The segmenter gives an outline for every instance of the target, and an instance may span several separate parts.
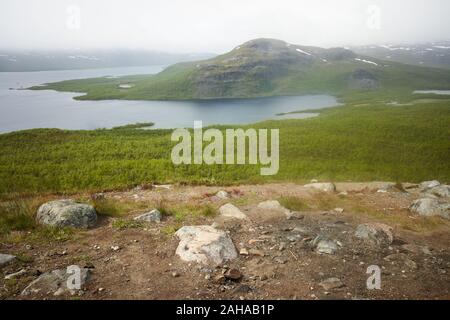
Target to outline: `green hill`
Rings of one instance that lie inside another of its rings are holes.
[[[395,97],[399,98],[401,92],[409,95],[413,89],[450,89],[450,73],[446,70],[414,66],[380,60],[358,55],[351,51],[341,48],[328,49],[295,45],[280,40],[268,39],[257,39],[245,43],[224,54],[208,60],[175,64],[157,75],[131,76],[112,79],[104,78],[65,81],[32,88],[86,93],[76,99],[96,100],[111,99],[147,100],[168,100],[259,97],[265,96],[327,93],[339,96],[361,92],[365,95],[369,92],[379,95],[381,91],[385,95],[395,91]]]

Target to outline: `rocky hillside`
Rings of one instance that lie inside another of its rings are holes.
[[[450,75],[448,71],[400,64],[368,57],[343,48],[334,48],[328,49],[290,44],[280,40],[268,39],[255,39],[238,46],[228,53],[206,60],[176,64],[154,76],[127,77],[118,79],[108,79],[104,78],[66,81],[33,88],[34,89],[54,89],[60,91],[85,92],[86,95],[77,98],[98,100],[105,99],[137,99],[152,100],[228,98],[242,98],[268,96],[310,94],[318,93],[341,94],[351,92],[383,89],[396,90],[401,89],[407,92],[417,89],[430,88],[450,88]],[[123,88],[123,83],[127,83],[127,89]]]

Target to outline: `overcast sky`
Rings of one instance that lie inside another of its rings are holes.
[[[139,48],[175,52],[224,52],[247,40],[262,37],[276,38],[297,44],[324,46],[336,46],[368,44],[425,42],[423,41],[450,40],[450,1],[446,0],[240,0],[0,0],[0,48],[40,49]]]

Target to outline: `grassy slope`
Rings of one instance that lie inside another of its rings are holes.
[[[356,102],[347,106],[325,110],[319,117],[303,120],[270,121],[259,124],[255,127],[280,128],[280,170],[278,175],[268,178],[260,177],[258,167],[233,165],[213,166],[173,166],[170,160],[170,151],[173,144],[170,140],[171,130],[140,130],[123,128],[119,130],[65,131],[50,129],[39,129],[0,135],[0,194],[38,192],[64,192],[118,188],[148,182],[224,183],[278,181],[299,181],[312,178],[339,180],[380,180],[417,181],[434,178],[450,182],[450,104],[448,100],[395,107],[375,103],[365,106]]]
[[[294,95],[320,93],[332,94],[340,97],[347,96],[364,96],[368,94],[374,96],[379,95],[397,97],[401,94],[409,96],[411,91],[430,88],[435,89],[450,89],[450,72],[445,70],[390,63],[388,67],[377,66],[351,61],[342,61],[329,64],[316,63],[309,67],[297,70],[295,65],[287,76],[273,78],[272,88],[258,88],[259,84],[252,80],[240,84],[239,90],[233,90],[228,97],[248,97],[282,95]],[[174,100],[197,99],[202,97],[196,95],[193,85],[192,80],[196,75],[195,63],[183,63],[175,65],[156,75],[127,76],[113,79],[105,78],[98,78],[79,80],[71,80],[48,84],[44,86],[32,87],[36,90],[52,89],[52,90],[84,93],[74,99],[83,100],[124,99],[129,100]],[[379,79],[382,89],[371,92],[352,90],[348,88],[348,79],[353,71],[361,68],[370,71]],[[129,89],[120,89],[118,84],[131,83],[135,86]]]

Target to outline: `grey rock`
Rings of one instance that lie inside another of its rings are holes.
[[[332,183],[312,183],[304,185],[304,187],[319,190],[325,192],[334,192],[336,189],[335,185]]]
[[[2,267],[15,260],[16,258],[15,256],[7,254],[0,254],[0,267]]]
[[[421,183],[420,184],[419,186],[421,190],[426,191],[424,190],[430,189],[436,187],[440,185],[440,182],[436,180],[431,180],[433,181],[425,181]]]
[[[142,214],[134,218],[134,220],[138,221],[147,222],[160,222],[162,218],[162,215],[160,211],[156,209],[154,209],[149,212]]]
[[[321,286],[327,291],[334,289],[342,288],[344,285],[340,279],[335,277],[331,277],[333,278],[329,278],[319,283],[320,287]]]
[[[221,199],[229,199],[230,197],[229,193],[223,190],[219,191],[216,194],[217,197]]]
[[[277,200],[268,200],[258,204],[258,208],[260,209],[267,210],[276,211],[289,215],[291,211],[281,205]]]
[[[226,232],[214,228],[210,226],[184,226],[178,230],[175,234],[180,240],[179,244],[176,250],[176,254],[184,261],[201,263],[202,264],[210,264],[219,265],[226,261],[234,259],[238,256],[234,245],[231,239]]]
[[[237,207],[232,204],[228,203],[220,207],[219,210],[220,216],[226,219],[228,219],[247,220],[248,219],[247,215],[240,211]]]
[[[58,227],[88,228],[95,226],[97,219],[97,215],[95,210],[91,205],[76,202],[71,199],[66,199],[64,200],[58,200],[45,203],[39,207],[36,218],[38,223]]]
[[[442,217],[446,219],[450,219],[450,204],[441,202],[437,199],[427,198],[417,199],[417,200],[413,201],[409,208],[410,211],[424,217],[438,216]]]
[[[365,223],[367,224],[362,224],[357,227],[355,234],[357,238],[363,239],[376,245],[383,246],[388,246],[392,243],[394,239],[391,227],[387,225],[379,223]]]
[[[78,266],[71,266],[66,269],[59,269],[48,272],[41,274],[38,278],[33,281],[22,291],[21,295],[25,295],[24,296],[38,293],[47,294],[51,293],[55,295],[59,295],[63,294],[68,293],[74,294],[84,286],[89,279],[90,275],[90,270],[85,268],[81,268]],[[70,267],[80,268],[80,288],[71,288],[72,283],[71,281],[75,274],[71,272],[67,273]]]
[[[338,249],[337,244],[333,241],[325,238],[321,236],[317,236],[313,241],[313,248],[314,246],[317,253],[326,254],[334,254]]]
[[[439,197],[444,198],[450,197],[450,186],[448,185],[440,185],[429,189],[428,189],[426,193],[430,195]]]

